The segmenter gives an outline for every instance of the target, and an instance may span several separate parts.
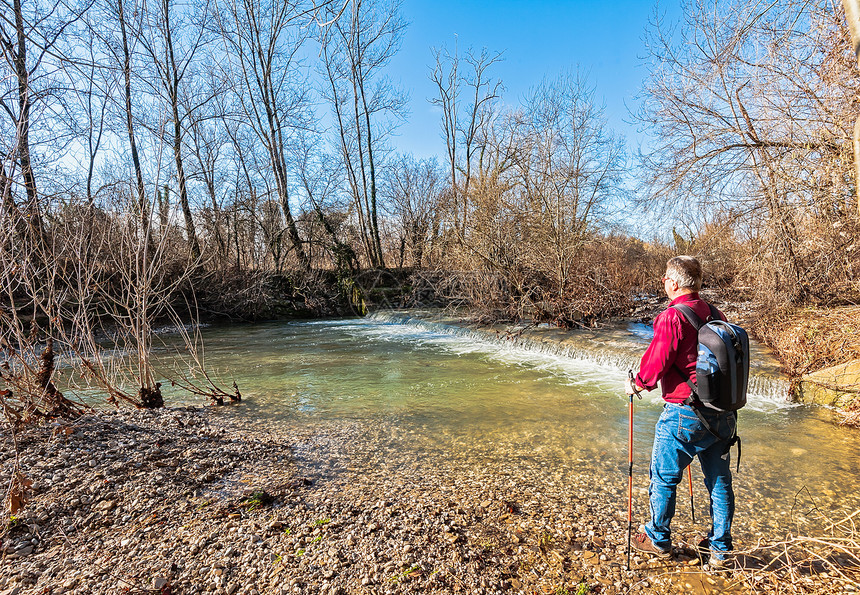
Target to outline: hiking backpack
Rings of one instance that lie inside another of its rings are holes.
[[[741,441],[737,434],[737,421],[731,437],[720,436],[711,426],[698,409],[703,407],[722,412],[732,412],[736,418],[738,410],[745,406],[749,376],[749,340],[746,331],[740,326],[723,321],[715,307],[709,304],[710,314],[708,321],[702,321],[689,305],[677,304],[673,306],[697,330],[698,336],[695,385],[688,377],[687,382],[692,392],[685,404],[690,405],[705,428],[716,438],[727,441],[722,457],[726,459],[732,446],[737,445],[738,450],[737,467],[738,471],[741,457]],[[682,378],[687,375],[679,368]]]
[[[715,307],[709,305],[711,313],[708,321],[703,322],[688,305],[678,304],[672,307],[679,311],[698,332],[698,338],[695,386],[688,380],[694,401],[708,408],[721,412],[736,411],[745,406],[749,376],[749,340],[746,331],[740,326],[723,321]]]

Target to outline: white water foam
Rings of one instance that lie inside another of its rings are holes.
[[[431,344],[458,354],[485,354],[502,363],[532,367],[563,378],[572,385],[592,385],[600,390],[623,394],[625,371],[637,368],[639,358],[623,351],[597,347],[580,347],[554,342],[539,342],[526,338],[509,336],[431,321],[399,312],[377,312],[364,319],[351,322],[350,327],[366,336],[385,341],[405,341],[415,344]],[[747,408],[765,413],[796,406],[788,397],[788,383],[786,379],[768,374],[756,374],[753,369],[750,377]],[[631,333],[630,346],[645,348],[642,339],[650,339],[647,329],[633,329]],[[662,402],[657,390],[643,395],[646,401],[656,405]]]

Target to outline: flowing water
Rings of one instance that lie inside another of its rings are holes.
[[[369,436],[383,426],[402,439],[384,446],[431,466],[436,460],[469,459],[474,465],[510,467],[524,461],[616,486],[621,502],[627,479],[627,398],[623,390],[625,374],[648,344],[651,330],[639,324],[572,334],[565,343],[536,343],[388,314],[359,319],[277,323],[204,328],[207,368],[217,370],[223,380],[237,380],[244,398],[240,406],[223,408],[225,415],[238,416],[250,423],[276,424],[286,428],[343,422],[365,428]],[[750,539],[758,535],[776,538],[790,531],[822,528],[822,516],[840,520],[860,507],[860,433],[836,425],[826,409],[794,405],[786,399],[786,387],[770,357],[759,351],[754,361],[749,404],[739,415],[739,432],[744,442],[740,473],[735,475],[739,533]],[[658,390],[635,403],[635,467],[638,501],[644,502],[653,428],[662,406]],[[697,497],[706,513],[707,496],[696,468]]]

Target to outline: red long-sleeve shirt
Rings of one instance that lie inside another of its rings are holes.
[[[694,327],[686,321],[682,313],[670,307],[654,319],[654,337],[641,360],[639,372],[636,377],[636,384],[652,391],[661,380],[662,398],[669,403],[681,403],[689,397],[691,392],[685,381],[689,378],[695,383],[695,370],[697,354],[698,334]],[[706,321],[710,315],[709,305],[699,297],[698,292],[679,296],[669,305],[684,304],[692,308],[702,321]],[[725,320],[725,316],[720,312],[720,318]],[[684,377],[678,370],[683,371]]]

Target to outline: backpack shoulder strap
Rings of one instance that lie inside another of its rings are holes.
[[[714,321],[721,321],[722,319],[719,312],[715,306],[708,304],[710,311],[710,316],[707,322]]]
[[[690,307],[684,304],[677,304],[670,307],[681,313],[687,322],[693,326],[697,333],[704,323]],[[691,395],[687,400],[692,402],[698,399],[697,387],[692,381],[677,364],[673,362],[672,364],[682,378],[685,379],[686,383],[691,389]],[[684,404],[690,404],[686,402]]]
[[[693,326],[697,333],[704,323],[694,311],[692,308],[684,304],[677,304],[670,307],[681,313],[689,324]],[[697,387],[693,382],[675,362],[673,366],[691,389],[691,394],[684,404],[691,404],[698,399]]]
[[[688,322],[698,331],[704,324],[704,323],[691,307],[684,304],[677,304],[670,307],[681,313]]]

